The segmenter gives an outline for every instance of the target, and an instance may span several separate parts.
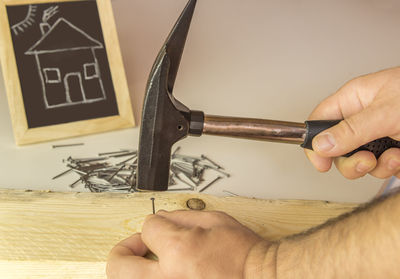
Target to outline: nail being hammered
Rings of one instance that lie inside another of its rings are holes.
[[[153,215],[154,213],[155,215],[155,198],[153,197],[151,198],[152,204]]]

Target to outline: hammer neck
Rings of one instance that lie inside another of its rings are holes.
[[[205,116],[203,112],[202,111],[198,111],[192,110],[190,112],[189,131],[189,135],[194,136],[201,136],[203,132],[204,128]]]

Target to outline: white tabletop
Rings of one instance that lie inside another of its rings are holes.
[[[209,114],[276,119],[303,122],[316,104],[353,77],[397,65],[400,60],[400,42],[398,35],[400,4],[393,0],[380,1],[376,0],[330,1],[304,0],[275,1],[199,0],[174,92],[175,96],[190,108],[202,110]],[[200,138],[189,138],[179,142],[183,154],[196,155],[205,154],[221,164],[232,174],[231,178],[221,180],[206,192],[222,196],[224,189],[240,195],[262,198],[313,199],[362,202],[373,197],[384,181],[368,177],[353,181],[345,180],[335,169],[324,175],[314,170],[305,157],[299,146],[204,136]],[[14,143],[3,81],[0,81],[0,188],[59,190],[70,191],[69,185],[76,179],[72,174],[56,180],[50,179],[67,168],[62,160],[70,156],[92,156],[98,153],[126,148],[136,149],[138,144],[138,128],[119,131],[66,140],[56,143],[69,143],[84,142],[84,146],[56,149],[51,148],[56,142],[17,147]],[[150,68],[160,47],[186,1],[182,0],[160,1],[114,0],[113,3],[124,61],[135,112],[135,118],[139,120],[145,85]],[[85,191],[80,186],[73,191]]]

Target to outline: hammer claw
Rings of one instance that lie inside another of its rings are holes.
[[[183,11],[172,30],[167,39],[164,45],[166,50],[166,53],[170,59],[170,64],[168,78],[168,89],[171,94],[172,92],[176,78],[180,63],[186,41],[189,29],[194,12],[197,0],[190,0]]]

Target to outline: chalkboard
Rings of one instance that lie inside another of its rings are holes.
[[[3,51],[3,55],[14,55],[20,91],[26,121],[27,129],[40,128],[62,124],[118,116],[122,115],[118,104],[117,95],[121,93],[116,90],[117,85],[113,83],[113,77],[108,54],[115,52],[116,47],[119,53],[118,39],[107,45],[102,27],[107,28],[105,23],[101,21],[98,4],[109,1],[86,0],[82,1],[55,1],[43,3],[18,4],[19,0],[13,1],[2,0],[6,11],[8,32],[11,36],[11,51]],[[109,13],[102,17],[108,19],[111,13],[111,3],[108,11],[103,9],[102,13]],[[3,64],[4,77],[10,69]],[[123,93],[129,98],[129,93],[126,86]],[[133,120],[131,110],[129,118]]]

